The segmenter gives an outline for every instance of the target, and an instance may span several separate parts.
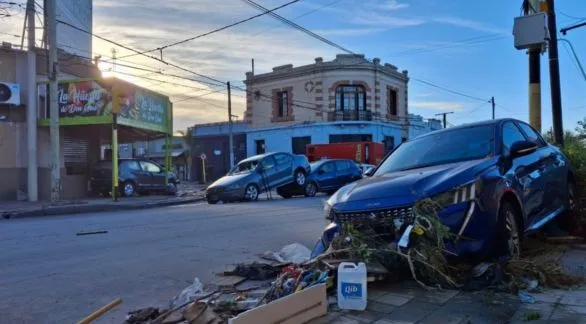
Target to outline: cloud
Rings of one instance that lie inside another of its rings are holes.
[[[439,17],[437,18],[433,18],[433,22],[471,29],[488,33],[495,34],[510,35],[511,31],[506,29],[487,24],[476,20],[472,20],[455,17]]]
[[[387,30],[387,28],[349,28],[345,29],[337,29],[315,30],[314,32],[319,35],[326,37],[327,36],[345,36],[349,37],[354,36],[360,36],[378,33]]]
[[[382,3],[378,3],[377,6],[379,8],[385,10],[389,10],[393,11],[394,10],[398,10],[403,9],[409,7],[409,4],[405,3],[399,3],[398,1],[394,0],[390,0]]]
[[[411,101],[409,104],[410,107],[415,108],[445,111],[445,110],[454,111],[460,111],[464,108],[464,104],[459,102],[445,101]]]
[[[421,25],[425,23],[425,20],[418,18],[405,18],[390,16],[387,14],[381,14],[373,12],[363,12],[350,20],[351,23],[360,25],[384,27],[394,28],[403,27],[409,27]]]

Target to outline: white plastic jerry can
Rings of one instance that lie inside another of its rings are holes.
[[[347,262],[343,262],[338,266],[337,289],[337,301],[339,309],[354,310],[365,310],[367,306],[367,271],[365,263],[361,262],[357,266],[355,263]]]

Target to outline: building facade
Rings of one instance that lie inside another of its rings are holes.
[[[381,64],[380,59],[367,60],[363,55],[345,55],[339,55],[332,61],[326,62],[321,58],[316,58],[313,64],[297,67],[286,65],[273,68],[273,72],[261,74],[246,73],[247,101],[244,121],[233,124],[235,155],[235,162],[247,157],[268,152],[287,152],[295,154],[305,154],[306,144],[318,144],[372,141],[384,144],[387,152],[402,142],[434,130],[441,129],[441,121],[434,119],[427,120],[417,115],[409,114],[408,103],[408,73],[390,64]],[[194,126],[192,157],[194,161],[193,173],[196,180],[202,181],[201,162],[198,157],[201,151],[211,158],[206,165],[206,181],[212,181],[224,175],[230,168],[228,156],[228,123],[216,123]]]
[[[275,67],[272,72],[256,75],[251,72],[246,73],[247,101],[245,116],[251,128],[261,128],[290,125],[305,122],[373,121],[393,123],[401,127],[403,133],[402,137],[409,137],[407,122],[409,113],[408,106],[408,71],[399,71],[397,67],[390,64],[383,64],[376,58],[371,62],[362,55],[344,54],[336,56],[333,61],[326,62],[321,58],[316,58],[313,64],[297,67],[290,65]]]

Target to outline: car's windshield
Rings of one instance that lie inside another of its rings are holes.
[[[235,174],[247,173],[251,172],[255,170],[260,160],[256,159],[257,160],[249,160],[243,161],[234,166],[233,169],[228,173],[232,175]]]
[[[402,143],[382,164],[378,169],[375,174],[376,175],[443,164],[451,163],[484,158],[493,154],[494,148],[494,128],[491,126],[477,126],[452,130],[422,137],[409,142]]]

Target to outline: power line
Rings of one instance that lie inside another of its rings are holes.
[[[429,86],[457,95],[471,99],[481,101],[483,102],[487,102],[487,99],[484,99],[479,97],[473,96],[457,91],[446,88],[432,83],[427,81],[422,80],[417,78],[411,77],[413,80]]]
[[[57,19],[57,22],[65,25],[77,30],[93,36],[97,38],[115,45],[125,49],[163,63],[167,65],[178,69],[198,76],[215,82],[223,85],[223,82],[219,80],[196,72],[158,58],[150,55],[145,54],[137,50],[106,38],[93,33],[68,23]],[[205,83],[217,86],[218,84],[211,83],[203,81],[196,81],[198,82]]]
[[[293,18],[292,20],[296,20],[298,19],[309,15],[325,8],[328,7],[332,6],[340,2],[346,0],[336,0],[329,3],[323,5],[315,9],[311,10]],[[252,37],[257,36],[263,33],[273,30],[278,27],[274,27],[272,28],[264,29],[254,34],[248,36],[248,37]],[[225,47],[223,46],[218,46],[213,50],[206,53],[209,55],[216,53],[216,52],[221,49]],[[238,49],[244,45],[240,44],[238,45],[237,46],[237,50]],[[239,80],[238,80],[237,82],[243,82]]]
[[[261,5],[251,0],[242,0],[249,4],[253,7],[271,15],[274,18],[286,24],[287,25],[299,30],[318,40],[319,40],[329,45],[339,49],[347,53],[351,54],[355,54],[355,53],[346,48],[327,39],[285,18],[269,10]]]
[[[570,15],[567,14],[558,10],[557,13],[570,19],[579,20],[586,20],[586,17],[578,17]]]
[[[149,53],[155,51],[161,51],[170,47],[178,45],[210,35],[224,30],[244,23],[252,20],[262,16],[266,14],[272,13],[272,12],[283,8],[300,1],[301,0],[294,0],[272,9],[265,12],[231,24],[216,29],[202,34],[169,44],[139,53],[132,54],[121,57],[121,58],[125,58],[141,54]]]
[[[459,47],[465,45],[476,45],[482,43],[494,41],[509,38],[509,36],[504,36],[491,35],[487,36],[480,36],[462,40],[453,42],[449,44],[428,48],[414,49],[388,54],[395,57],[400,56],[418,54],[426,53],[444,49]]]

